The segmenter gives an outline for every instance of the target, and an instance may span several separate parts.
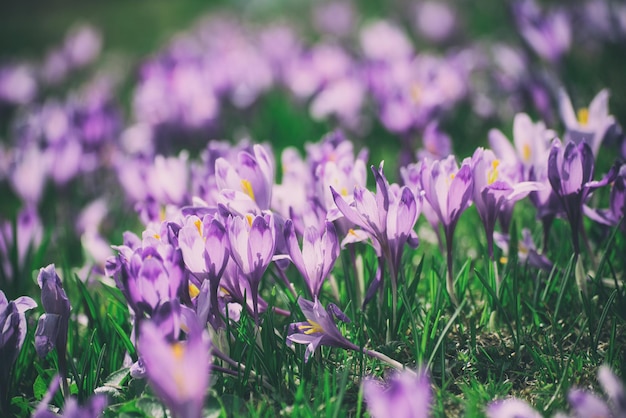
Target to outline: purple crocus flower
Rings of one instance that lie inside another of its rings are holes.
[[[592,151],[594,156],[597,156],[602,142],[609,128],[615,124],[615,118],[609,114],[608,106],[609,94],[608,90],[603,89],[593,98],[588,108],[584,107],[575,112],[571,100],[564,90],[559,91],[559,108],[562,119],[567,129],[566,138],[576,143],[583,141],[588,143]]]
[[[83,406],[79,406],[75,398],[71,397],[66,398],[65,405],[63,406],[61,414],[57,414],[49,410],[48,406],[58,389],[61,378],[58,374],[52,380],[44,397],[31,417],[36,418],[95,418],[100,417],[107,404],[107,399],[106,395],[100,394],[93,395],[87,400]]]
[[[347,220],[361,228],[375,240],[375,247],[380,256],[384,258],[387,262],[391,278],[392,300],[392,311],[395,315],[397,300],[397,284],[404,246],[407,242],[415,248],[418,244],[417,236],[413,229],[418,217],[421,206],[421,199],[417,199],[407,186],[400,188],[390,186],[383,173],[383,163],[378,170],[372,167],[376,182],[376,195],[363,187],[355,186],[354,191],[354,201],[351,206],[331,186],[331,191],[338,209],[344,215]],[[378,287],[380,283],[373,282],[374,286]]]
[[[543,187],[539,182],[517,182],[519,172],[515,166],[508,166],[494,156],[493,151],[477,148],[472,158],[472,171],[474,183],[473,200],[484,226],[487,238],[487,246],[489,257],[493,260],[493,233],[498,216],[505,211],[509,213],[505,218],[510,218],[515,202],[525,197],[531,192]]]
[[[379,418],[392,416],[399,418],[425,418],[429,416],[432,403],[432,392],[429,379],[425,373],[417,376],[413,373],[405,372],[399,372],[392,376],[387,387],[382,386],[379,382],[373,379],[366,379],[363,384],[363,391],[368,410],[373,418]]]
[[[488,418],[542,418],[542,415],[533,408],[526,402],[522,400],[514,398],[508,398],[510,399],[494,401],[488,405],[486,413]]]
[[[0,410],[6,399],[12,366],[17,359],[23,345],[26,334],[26,321],[25,312],[38,306],[35,301],[29,297],[24,296],[20,297],[13,301],[8,301],[4,293],[0,289]]]
[[[514,16],[520,33],[524,39],[535,51],[541,57],[552,62],[556,62],[570,49],[572,34],[570,18],[565,10],[553,10],[543,13],[534,0],[521,0],[514,3]]]
[[[266,210],[270,208],[272,193],[272,188],[274,181],[274,163],[273,159],[265,148],[261,145],[253,145],[253,154],[246,151],[241,151],[238,155],[238,160],[235,166],[223,158],[218,158],[215,163],[215,172],[217,185],[220,190],[232,190],[242,192],[257,205],[260,210]],[[242,214],[246,212],[237,211]]]
[[[181,251],[168,242],[169,224],[164,222],[159,233],[150,232],[146,234],[143,241],[133,234],[127,232],[124,237],[124,245],[114,247],[119,251],[118,255],[107,260],[106,270],[107,274],[112,277],[126,298],[129,305],[140,318],[145,314],[151,315],[158,306],[177,297],[184,279],[183,257]]]
[[[548,271],[552,270],[554,264],[544,255],[539,252],[533,240],[532,235],[529,229],[523,227],[522,232],[522,238],[518,243],[518,260],[522,263],[528,262],[530,266]],[[502,250],[505,255],[500,262],[507,263],[509,255],[509,245],[510,239],[509,235],[494,232],[494,241]]]
[[[274,254],[276,241],[274,223],[274,216],[270,214],[256,216],[248,215],[244,217],[234,216],[229,217],[227,221],[228,234],[230,242],[231,256],[250,284],[255,317],[258,321],[258,289],[260,281]]]
[[[60,279],[55,270],[55,266],[52,264],[44,268],[41,268],[38,276],[37,281],[41,289],[41,300],[45,313],[40,316],[35,336],[35,347],[37,352],[40,357],[45,357],[50,351],[56,347],[59,353],[59,363],[65,356],[70,308],[69,300],[64,290]]]
[[[45,312],[39,319],[35,335],[35,348],[38,355],[43,358],[53,349],[57,348],[58,364],[58,370],[62,378],[64,389],[64,393],[69,393],[66,380],[64,378],[67,374],[67,345],[68,331],[70,308],[70,304],[59,277],[56,273],[54,264],[48,266],[40,269],[37,281],[41,289],[41,302]]]
[[[598,379],[604,391],[608,395],[609,403],[596,394],[582,389],[574,388],[569,391],[568,396],[568,401],[573,412],[572,418],[597,417],[607,418],[614,417],[626,417],[626,394],[623,383],[614,375],[608,366],[604,365],[598,369]]]
[[[601,181],[592,181],[594,172],[594,158],[590,147],[585,141],[578,144],[570,141],[563,147],[559,140],[554,140],[548,162],[548,175],[551,186],[560,199],[571,227],[574,250],[576,254],[580,254],[579,238],[578,233],[582,226],[582,205],[593,190],[607,184],[614,179],[617,174],[617,167],[613,167]]]
[[[218,219],[209,215],[205,215],[202,220],[196,216],[188,216],[178,234],[178,238],[184,261],[187,268],[195,278],[196,283],[190,282],[189,287],[196,293],[202,285],[203,280],[208,280],[210,284],[210,293],[212,317],[212,324],[218,325],[222,322],[219,318],[218,291],[219,283],[227,264],[229,257],[229,242],[226,230]]]
[[[584,213],[595,221],[605,225],[614,226],[620,223],[626,214],[626,165],[622,165],[619,170],[618,174],[611,186],[611,191],[609,199],[609,209],[594,209],[584,206]],[[626,232],[626,225],[622,224],[622,230]]]
[[[447,289],[452,301],[456,304],[457,299],[454,291],[452,265],[452,243],[455,228],[462,212],[469,207],[474,185],[470,160],[465,160],[459,169],[453,155],[445,159],[431,162],[425,160],[422,165],[421,178],[421,188],[424,192],[424,197],[429,203],[442,224],[446,241],[448,272]]]
[[[328,304],[326,310],[318,300],[314,302],[301,298],[297,301],[308,322],[293,323],[289,327],[287,339],[287,344],[291,345],[292,343],[307,344],[305,355],[305,363],[319,346],[323,345],[359,351],[359,348],[344,337],[339,330],[335,322],[337,319],[347,323],[351,321],[335,304]]]
[[[209,383],[210,371],[210,345],[209,340],[194,314],[183,307],[181,319],[185,324],[183,328],[187,330],[187,338],[184,342],[177,340],[173,342],[166,338],[156,325],[150,321],[143,322],[140,329],[138,348],[142,358],[148,380],[155,393],[168,407],[174,416],[185,418],[198,418],[202,416],[202,408]]]
[[[314,226],[310,226],[305,229],[302,250],[300,250],[292,221],[287,219],[284,233],[290,258],[305,280],[310,296],[314,299],[318,298],[323,283],[330,273],[340,252],[338,237],[334,225],[330,222],[326,222],[323,232]]]

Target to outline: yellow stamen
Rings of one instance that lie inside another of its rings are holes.
[[[340,192],[342,196],[346,197],[348,194],[348,192],[346,188],[344,187],[343,187]]]
[[[503,258],[502,256],[499,260],[501,264],[506,264],[508,262],[508,258],[503,256]]]
[[[226,295],[227,296],[231,295],[230,294],[224,287],[220,287],[220,291]]]
[[[161,238],[159,234],[157,233],[156,232],[153,236],[155,239],[160,240]]]
[[[255,200],[255,196],[250,181],[246,180],[247,179],[242,179],[241,181],[241,185],[242,191],[246,194],[253,200]]]
[[[302,331],[304,331],[304,334],[309,335],[315,333],[324,333],[324,330],[320,324],[316,322],[309,319],[308,322],[311,325],[300,325],[299,328]]]
[[[246,216],[245,214],[245,217],[250,227],[251,225],[252,227],[252,223],[254,218],[251,214],[247,214]]]
[[[197,286],[196,287],[193,283],[189,283],[188,286],[188,288],[189,294],[192,299],[198,296],[200,292],[200,291]]]
[[[529,144],[524,144],[522,148],[522,157],[525,162],[526,162],[530,161],[531,153],[531,148]]]
[[[194,222],[194,224],[196,227],[200,236],[202,237],[202,227],[203,225],[201,220],[199,218],[198,220]]]
[[[449,177],[450,177],[450,180],[454,180],[454,179],[456,175],[455,173],[451,173]]]
[[[578,121],[581,126],[585,126],[588,125],[589,121],[589,110],[586,108],[580,108],[577,113],[577,117]]]
[[[184,352],[184,344],[181,342],[177,342],[173,344],[172,343],[171,350],[172,348],[172,353],[175,359],[179,360],[183,358]]]
[[[348,231],[349,236],[350,235],[357,236],[357,235],[354,229],[350,228]]]
[[[499,173],[498,172],[498,166],[500,165],[500,161],[498,159],[494,159],[492,163],[492,167],[490,171],[488,172],[487,181],[488,185],[490,185],[494,183],[498,178]]]
[[[410,97],[413,102],[417,104],[421,101],[422,91],[422,87],[417,83],[413,83],[410,87]]]
[[[163,207],[160,207],[159,214],[160,221],[162,222],[166,220],[166,214],[165,207],[161,206]]]

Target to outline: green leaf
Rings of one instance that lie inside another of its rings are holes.
[[[48,385],[44,380],[41,375],[38,375],[33,385],[33,392],[36,400],[40,401],[45,395],[48,389]]]

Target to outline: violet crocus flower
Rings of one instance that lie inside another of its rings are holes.
[[[46,356],[52,349],[56,348],[58,359],[58,370],[62,378],[64,389],[64,393],[69,393],[66,381],[64,377],[67,376],[67,344],[70,308],[70,304],[59,277],[56,273],[54,263],[40,270],[37,281],[41,289],[41,302],[45,312],[39,319],[35,335],[35,348],[38,355],[42,358]]]
[[[567,129],[566,138],[576,143],[584,141],[588,143],[595,157],[597,155],[603,140],[609,128],[615,124],[615,117],[609,114],[608,106],[609,94],[608,89],[603,89],[594,97],[588,107],[584,107],[575,112],[571,100],[564,90],[559,91],[559,108],[562,119]]]
[[[552,270],[554,265],[545,255],[539,252],[535,244],[529,229],[523,227],[522,232],[522,239],[518,243],[518,260],[522,263],[528,262],[529,265],[536,268],[548,271]],[[494,236],[494,241],[497,246],[500,247],[504,254],[500,261],[506,263],[510,257],[509,248],[510,237],[506,234],[501,234],[495,231]]]
[[[593,220],[602,224],[612,226],[619,224],[626,214],[626,165],[622,165],[619,170],[617,176],[611,186],[611,190],[609,200],[609,208],[605,209],[594,209],[584,206],[584,213]],[[621,229],[626,232],[626,225],[622,223]]]
[[[533,408],[526,402],[522,400],[514,398],[508,398],[510,399],[494,401],[488,405],[486,413],[488,418],[542,418],[542,415]]]
[[[377,381],[373,379],[366,379],[363,383],[363,393],[370,415],[375,418],[380,418],[392,416],[398,418],[425,418],[429,416],[433,398],[432,391],[429,379],[426,374],[417,375],[404,371],[406,372],[399,372],[392,376],[388,383],[387,387],[383,386]]]
[[[61,414],[56,414],[48,409],[49,404],[59,388],[61,377],[57,374],[52,380],[45,395],[32,415],[33,418],[99,418],[107,405],[107,399],[106,395],[100,394],[93,395],[87,400],[83,406],[79,406],[75,398],[71,397],[66,398]]]
[[[359,348],[344,337],[339,330],[335,322],[337,320],[344,322],[350,322],[350,320],[335,304],[328,304],[326,310],[318,300],[314,302],[301,298],[297,301],[307,321],[307,322],[294,323],[289,326],[287,341],[289,347],[292,343],[307,344],[305,355],[305,363],[319,346],[323,345],[359,351]]]
[[[270,214],[256,216],[246,215],[246,217],[232,216],[227,219],[228,234],[230,242],[231,256],[250,284],[255,318],[258,321],[258,288],[262,277],[273,257],[275,248],[276,240],[274,224],[274,216]]]
[[[580,253],[579,237],[578,233],[582,226],[582,218],[583,204],[589,195],[594,189],[604,186],[615,179],[618,169],[614,166],[601,181],[592,181],[594,173],[594,158],[590,147],[585,141],[577,144],[569,140],[564,147],[559,140],[554,140],[548,162],[548,175],[551,186],[560,199],[571,227],[574,250],[576,254]]]
[[[218,190],[228,190],[239,191],[243,193],[258,206],[259,210],[266,210],[270,208],[272,193],[272,187],[274,183],[274,163],[273,158],[267,150],[261,145],[258,144],[253,146],[253,154],[246,151],[239,152],[236,165],[232,164],[223,158],[218,158],[215,163],[215,173]],[[233,209],[237,212],[243,215],[246,211],[238,211],[234,207]],[[227,204],[228,208],[232,205]]]
[[[202,219],[196,216],[188,216],[178,234],[178,238],[184,261],[187,268],[195,278],[195,283],[190,282],[189,286],[196,293],[202,285],[203,281],[207,280],[210,284],[210,302],[212,316],[211,323],[218,326],[221,322],[219,315],[218,292],[220,280],[225,270],[229,257],[229,242],[226,229],[218,219],[206,214]]]
[[[167,222],[163,222],[161,232],[145,236],[143,241],[133,234],[127,232],[124,236],[124,245],[114,247],[119,251],[118,255],[107,260],[106,271],[107,275],[113,278],[125,297],[132,310],[141,318],[145,314],[151,315],[162,304],[177,297],[184,279],[183,257],[181,251],[168,242],[169,227]]]
[[[305,229],[304,233],[302,250],[300,250],[292,221],[287,219],[284,233],[290,258],[304,279],[310,295],[313,299],[317,299],[319,295],[323,283],[330,273],[340,252],[338,237],[334,225],[330,222],[326,222],[323,231],[314,226],[309,226]]]
[[[204,399],[209,385],[210,369],[210,344],[202,326],[198,323],[195,313],[182,315],[188,338],[184,341],[169,341],[152,321],[142,322],[138,343],[138,350],[141,355],[149,383],[155,393],[168,407],[174,416],[182,418],[201,418]]]
[[[454,156],[450,156],[446,159],[430,162],[424,160],[421,173],[421,188],[424,193],[424,198],[428,201],[443,227],[446,244],[448,269],[447,290],[454,304],[458,303],[454,289],[452,266],[453,261],[452,252],[454,230],[462,212],[469,207],[471,197],[473,193],[474,183],[470,161],[466,159],[459,169]]]
[[[421,199],[418,200],[408,187],[404,186],[399,189],[390,187],[383,173],[383,162],[378,169],[371,167],[376,180],[376,195],[363,187],[355,186],[354,191],[354,201],[352,205],[348,204],[340,194],[331,187],[335,203],[337,207],[347,220],[361,228],[376,241],[375,247],[379,253],[387,262],[391,277],[392,299],[392,307],[394,314],[397,301],[397,284],[404,245],[408,243],[415,248],[418,244],[417,236],[413,229],[418,217],[421,206]]]
[[[25,312],[38,306],[35,301],[29,297],[24,296],[20,297],[13,301],[8,301],[3,291],[0,290],[0,412],[2,412],[2,408],[7,399],[11,370],[22,348],[26,334],[27,328]]]
[[[626,417],[626,394],[623,383],[614,375],[608,366],[604,365],[598,369],[598,379],[604,391],[608,395],[609,402],[607,402],[596,394],[588,391],[576,388],[571,389],[568,394],[568,401],[573,411],[572,417],[578,418],[591,417]]]
[[[570,49],[572,34],[570,18],[565,10],[557,9],[546,12],[541,11],[534,0],[521,0],[514,3],[514,16],[520,33],[524,39],[534,50],[540,57],[552,62],[556,62]]]
[[[474,183],[473,201],[485,228],[487,239],[487,246],[489,257],[493,260],[493,233],[498,216],[505,211],[512,213],[514,203],[526,196],[531,192],[543,187],[539,182],[517,182],[518,173],[516,166],[508,166],[496,157],[492,151],[479,148],[474,153],[472,159],[472,171]]]

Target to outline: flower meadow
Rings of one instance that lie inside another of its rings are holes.
[[[467,2],[403,1],[377,6],[335,0],[324,2],[215,7],[146,55],[128,56],[107,45],[107,31],[93,23],[79,22],[35,56],[0,55],[0,416],[67,417],[228,417],[320,416],[423,417],[626,417],[626,226],[625,103],[626,5],[608,0],[545,2],[516,0],[485,8]]]

